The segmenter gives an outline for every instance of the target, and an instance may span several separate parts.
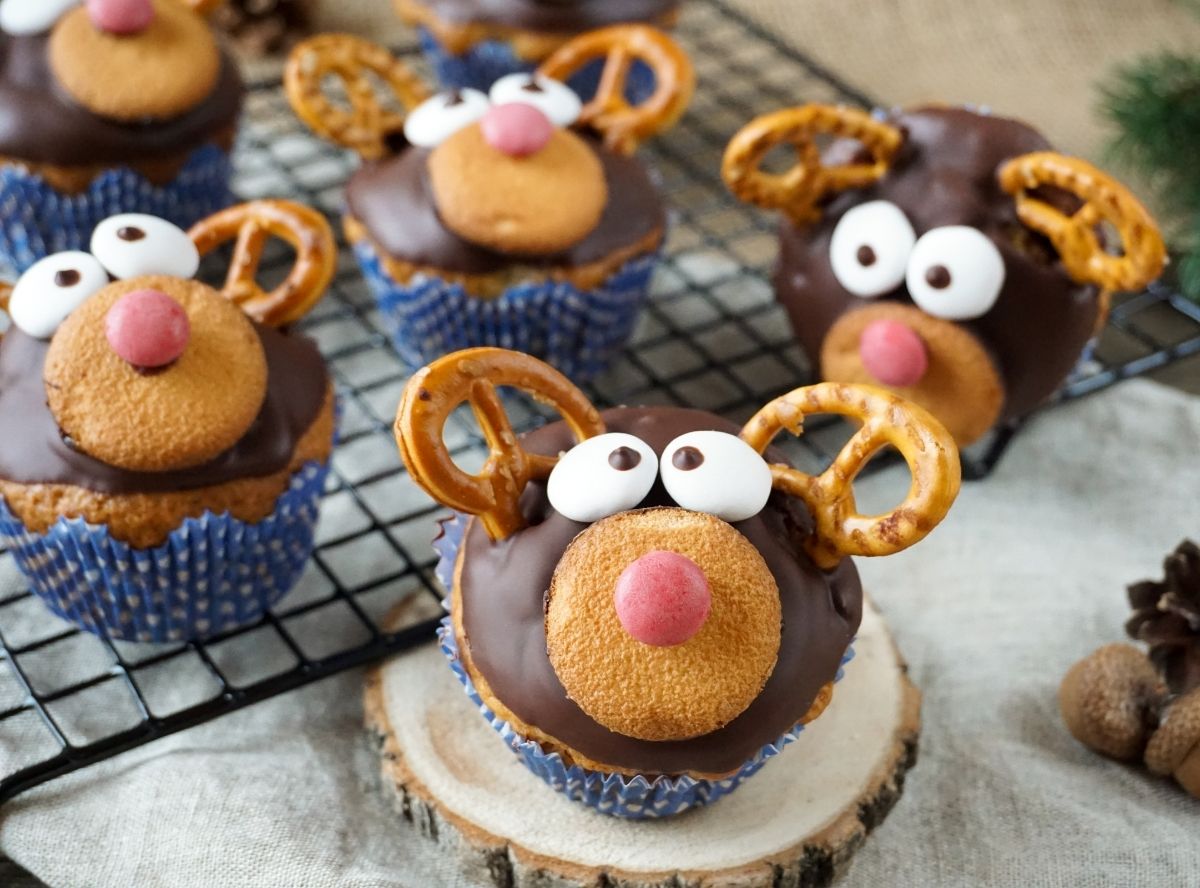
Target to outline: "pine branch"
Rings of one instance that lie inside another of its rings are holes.
[[[1118,69],[1102,87],[1102,111],[1118,131],[1108,150],[1113,161],[1139,173],[1156,193],[1162,206],[1175,218],[1171,230],[1173,243],[1187,254],[1179,266],[1180,283],[1186,293],[1200,300],[1200,164],[1194,160],[1200,140],[1200,59],[1165,53],[1151,56]],[[1200,0],[1186,0],[1190,4],[1200,7]]]

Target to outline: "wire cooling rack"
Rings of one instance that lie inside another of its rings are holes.
[[[0,801],[47,781],[184,729],[431,639],[438,600],[430,541],[439,510],[406,478],[392,439],[391,423],[408,372],[390,349],[349,251],[343,250],[332,293],[303,325],[327,356],[345,410],[313,560],[299,587],[258,624],[205,641],[164,645],[114,643],[79,632],[53,617],[28,592],[10,555],[0,551]],[[785,314],[774,302],[767,276],[776,251],[775,219],[730,200],[718,179],[719,157],[730,134],[758,112],[804,101],[845,101],[870,107],[874,103],[813,62],[790,51],[716,0],[689,2],[680,33],[696,61],[701,82],[693,109],[677,129],[645,150],[674,209],[669,253],[631,348],[590,390],[598,404],[687,404],[744,420],[762,403],[810,379],[808,364],[792,340]],[[337,216],[343,183],[357,161],[307,135],[289,111],[276,80],[253,85],[237,154],[237,190],[242,197],[292,196]],[[1093,360],[1072,379],[1061,398],[1073,398],[1200,352],[1200,311],[1164,286],[1119,301]],[[815,428],[792,451],[802,469],[821,469],[840,442],[836,426]],[[481,462],[480,441],[468,422],[453,421],[446,440],[464,466]],[[994,465],[1015,430],[1005,429],[967,458],[967,474],[980,477]],[[537,424],[542,418],[524,402],[511,401],[519,429]],[[398,630],[382,622],[403,601],[412,621]]]

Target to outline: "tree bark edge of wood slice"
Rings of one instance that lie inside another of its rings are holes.
[[[364,691],[365,722],[371,744],[380,756],[382,791],[391,795],[395,810],[419,832],[458,858],[463,874],[501,888],[785,888],[829,885],[840,875],[871,832],[884,820],[902,794],[906,774],[916,763],[920,730],[921,694],[908,678],[906,665],[872,601],[867,601],[863,619],[879,621],[881,633],[876,643],[896,677],[895,723],[891,740],[862,788],[821,829],[798,838],[793,844],[751,862],[699,870],[680,869],[632,871],[569,861],[541,854],[478,825],[467,816],[449,809],[418,776],[407,759],[387,711],[384,676],[388,668],[403,668],[406,657],[443,656],[439,649],[427,649],[403,654],[369,670]],[[492,733],[443,662],[447,685],[468,707],[473,717]],[[531,792],[561,795],[528,771]],[[719,816],[727,798],[702,811],[705,817]],[[595,813],[595,827],[600,830],[613,819]],[[496,738],[498,750],[516,763],[516,757]],[[764,775],[758,774],[733,794],[743,793]],[[773,762],[799,750],[793,744]],[[396,613],[388,623],[401,625],[403,615]],[[846,669],[862,659],[860,632],[859,655]],[[444,701],[428,705],[446,707]]]

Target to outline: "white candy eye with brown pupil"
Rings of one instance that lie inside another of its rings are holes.
[[[915,304],[930,315],[949,320],[968,320],[980,317],[990,311],[998,299],[1007,276],[1004,260],[995,244],[982,232],[969,226],[947,226],[931,230],[921,237],[912,251],[907,272],[907,288]]]
[[[557,127],[565,129],[577,121],[582,110],[582,102],[577,94],[567,84],[536,74],[516,73],[505,76],[494,83],[490,92],[490,98],[493,105],[516,103],[528,104],[539,109]]]
[[[875,298],[893,291],[903,283],[910,254],[916,241],[915,231],[900,207],[886,201],[876,200],[851,208],[839,220],[830,243],[830,263],[836,279],[849,293],[862,298]]]
[[[581,442],[562,456],[550,476],[547,487],[547,495],[554,509],[568,519],[583,523],[592,523],[638,506],[651,490],[659,473],[657,455],[645,442],[634,436],[622,433],[608,433]]]
[[[199,252],[186,232],[164,219],[144,214],[122,214],[105,220],[94,231],[91,242],[91,251],[114,278],[122,280],[149,275],[161,275],[189,279],[198,272],[200,261]]]
[[[730,523],[745,520],[761,512],[770,496],[773,482],[770,468],[764,458],[739,437],[724,432],[698,431],[683,435],[673,441],[663,453],[660,469],[664,485],[673,500],[682,508],[712,514]]]
[[[25,36],[49,32],[64,14],[79,4],[83,0],[1,0],[0,5],[0,31],[13,36]]]
[[[8,311],[14,325],[29,336],[40,339],[49,339],[68,316],[81,304],[109,283],[109,276],[97,259],[88,253],[72,251],[52,255],[41,260],[26,271],[18,281],[12,293]]]
[[[463,89],[440,93],[423,102],[406,117],[404,128],[405,136],[409,143],[417,147],[431,149],[436,147],[461,130],[482,119],[492,105],[487,95],[475,89]]]

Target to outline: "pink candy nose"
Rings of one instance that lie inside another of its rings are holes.
[[[129,35],[142,32],[154,21],[155,13],[152,0],[87,0],[87,11],[95,27],[105,32],[118,35]]]
[[[488,144],[496,150],[513,157],[524,157],[537,153],[549,143],[554,131],[554,126],[545,114],[531,105],[522,103],[508,103],[491,107],[481,121],[482,133]]]
[[[694,636],[707,620],[711,606],[711,590],[703,570],[690,559],[677,553],[668,551],[654,551],[643,556],[628,566],[617,581],[614,599],[618,617],[625,630],[636,640],[649,645],[664,647],[682,644]]]
[[[170,365],[181,357],[187,346],[190,336],[190,322],[184,309],[173,299],[161,291],[146,289],[132,292],[120,298],[107,313],[105,321],[106,337],[114,353],[138,369],[156,369]]]
[[[902,388],[915,385],[923,379],[929,367],[928,351],[921,337],[910,327],[898,321],[880,320],[872,323],[863,331],[860,341],[860,357],[867,371],[883,385]]]

